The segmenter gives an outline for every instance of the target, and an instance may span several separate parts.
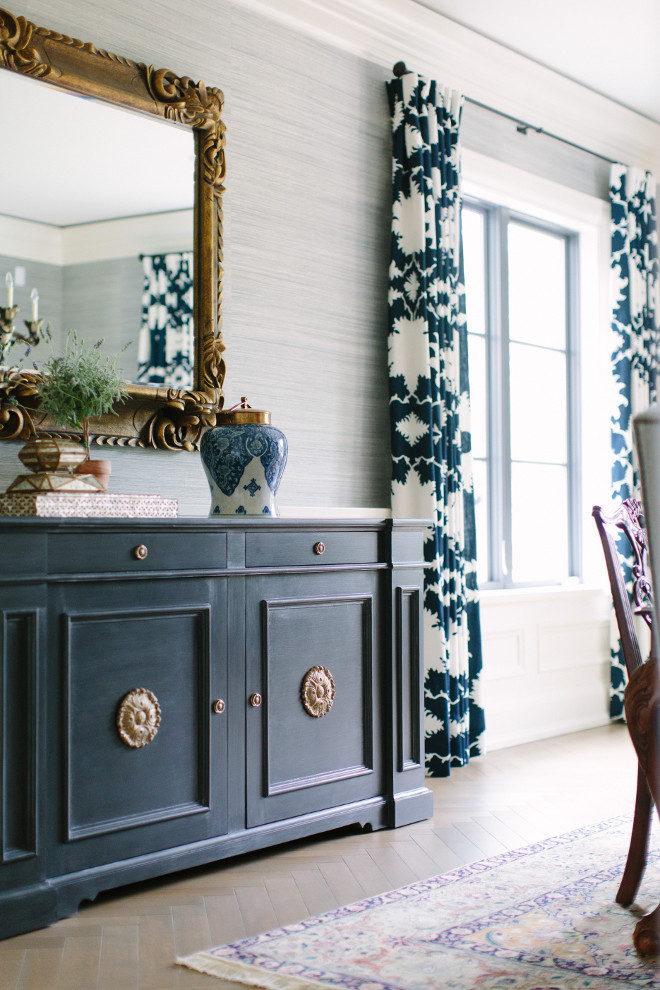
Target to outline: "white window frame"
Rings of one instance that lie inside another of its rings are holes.
[[[614,397],[610,363],[611,346],[609,280],[609,203],[471,151],[462,149],[462,191],[465,196],[503,206],[512,212],[529,216],[552,225],[574,231],[578,235],[577,260],[579,275],[578,325],[580,329],[579,345],[581,356],[578,387],[581,396],[580,437],[581,462],[580,467],[579,527],[583,535],[580,572],[581,580],[568,578],[566,585],[603,587],[601,553],[591,515],[592,505],[606,503],[610,489],[610,418]],[[525,588],[485,591],[485,594],[524,594]],[[551,527],[554,522],[550,518],[546,524]]]

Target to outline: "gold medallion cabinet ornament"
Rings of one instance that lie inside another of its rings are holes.
[[[117,727],[120,737],[125,744],[132,748],[142,748],[151,742],[155,737],[159,729],[161,718],[161,710],[157,699],[151,691],[143,688],[138,688],[129,692],[121,701],[117,715]]]
[[[220,90],[161,69],[119,56],[0,9],[0,69],[51,84],[74,94],[108,103],[190,128],[195,143],[193,267],[194,382],[191,389],[127,383],[127,397],[116,406],[116,415],[109,414],[89,421],[93,444],[160,449],[197,451],[204,431],[216,424],[216,413],[223,407],[224,345],[220,331],[222,288],[222,199],[225,170],[225,126],[221,118],[224,98]],[[37,388],[41,376],[37,371],[6,368],[0,370],[0,440],[28,439],[38,429],[40,436],[63,437],[77,432],[40,416]],[[39,120],[31,122],[38,132]]]
[[[329,670],[322,666],[314,666],[306,674],[302,682],[301,695],[303,705],[308,714],[314,717],[319,718],[327,714],[333,705],[335,694],[335,686],[333,678]]]

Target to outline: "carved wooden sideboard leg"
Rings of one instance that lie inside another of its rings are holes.
[[[615,899],[616,903],[627,906],[634,902],[642,877],[646,863],[650,830],[652,821],[653,801],[643,768],[640,763],[638,767],[635,809],[628,855],[622,879]]]
[[[638,759],[640,769],[645,775],[649,790],[656,807],[660,808],[660,732],[659,728],[660,710],[660,682],[656,655],[632,672],[624,696],[624,706],[628,728]],[[633,941],[638,952],[645,954],[660,954],[660,906],[644,917],[636,926]],[[633,851],[631,846],[629,860]]]

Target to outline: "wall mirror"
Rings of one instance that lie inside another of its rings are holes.
[[[223,403],[224,349],[221,333],[222,196],[225,165],[221,91],[170,72],[123,58],[0,10],[0,68],[0,102],[3,132],[13,137],[0,171],[0,275],[15,273],[15,302],[20,305],[16,328],[28,317],[30,287],[40,281],[40,314],[50,326],[55,345],[69,326],[91,343],[103,337],[108,352],[122,352],[122,366],[128,380],[128,398],[112,414],[91,423],[95,443],[196,451],[204,429],[212,425]],[[145,271],[150,259],[164,259],[185,258],[189,345],[187,368],[149,377],[139,354]],[[27,438],[36,427],[40,434],[61,435],[68,432],[40,417],[35,387],[39,375],[26,360],[21,369],[3,368],[0,372],[0,439]],[[37,366],[44,356],[41,345],[32,353]]]

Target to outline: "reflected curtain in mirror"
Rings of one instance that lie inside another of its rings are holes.
[[[139,344],[137,381],[142,384],[167,385],[183,389],[192,388],[194,369],[193,283],[193,252],[173,252],[172,253],[141,256],[144,273],[144,287],[142,301],[142,321]]]
[[[392,515],[433,520],[425,546],[424,615],[426,767],[431,776],[445,776],[480,752],[480,738],[485,727],[480,698],[481,632],[476,576],[476,542],[471,450],[466,319],[460,242],[459,127],[462,97],[410,72],[388,84],[393,130],[393,207],[389,301],[389,360],[392,455]]]
[[[613,339],[612,368],[616,399],[611,423],[612,461],[612,497],[618,503],[630,498],[641,498],[639,469],[633,445],[632,418],[657,400],[657,386],[659,363],[659,328],[660,302],[657,231],[656,226],[655,180],[652,173],[615,163],[611,170],[610,188],[611,222],[612,335]],[[617,631],[612,623],[610,709],[610,717],[623,717],[623,694],[626,682],[625,665]],[[631,589],[634,557],[623,539],[620,546],[626,584]]]

